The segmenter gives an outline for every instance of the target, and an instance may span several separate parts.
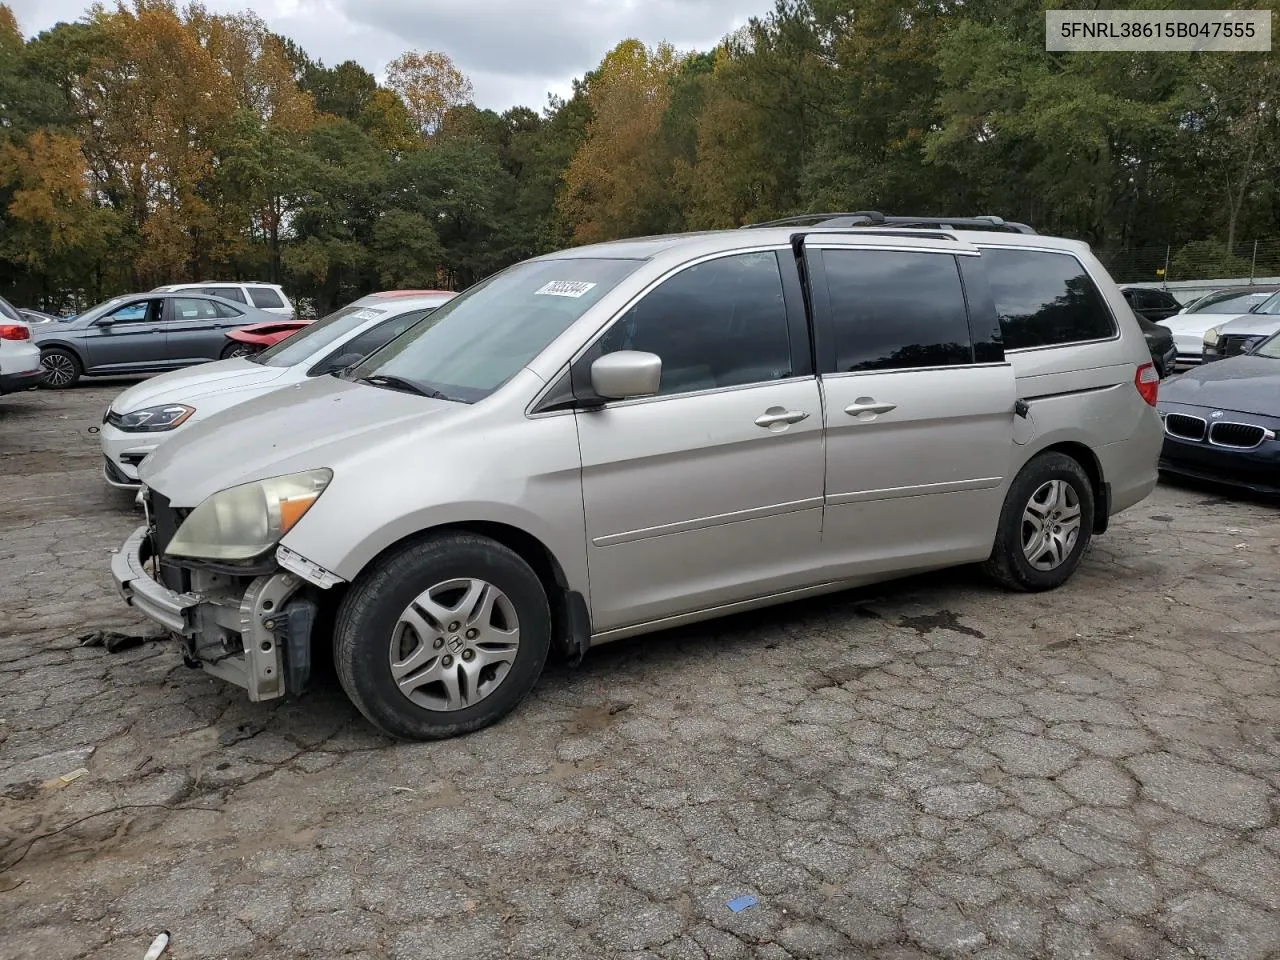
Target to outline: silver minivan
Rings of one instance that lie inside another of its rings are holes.
[[[1155,406],[1159,380],[1134,314],[1087,246],[993,219],[933,221],[863,215],[789,221],[741,230],[635,239],[568,250],[520,263],[478,283],[353,368],[287,388],[213,416],[162,446],[141,465],[147,519],[111,561],[124,597],[180,639],[185,659],[265,700],[305,689],[315,643],[331,643],[339,679],[354,703],[378,727],[402,738],[431,739],[479,729],[502,717],[528,695],[553,647],[575,662],[593,645],[666,627],[951,565],[977,562],[1008,589],[1047,590],[1067,581],[1110,516],[1140,501],[1155,487],[1162,432]]]

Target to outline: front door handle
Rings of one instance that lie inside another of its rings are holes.
[[[781,424],[792,424],[803,420],[810,416],[807,412],[783,409],[779,407],[773,407],[755,419],[756,425],[766,429]]]
[[[860,397],[853,403],[845,407],[845,413],[852,416],[857,416],[861,414],[884,414],[896,409],[896,404],[890,403],[879,403],[869,397]]]

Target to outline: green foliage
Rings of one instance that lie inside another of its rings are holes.
[[[1061,54],[1043,50],[1043,5],[1026,0],[894,0],[783,0],[707,52],[684,53],[627,39],[573,83],[572,97],[498,113],[470,103],[470,83],[443,53],[409,52],[394,61],[387,86],[353,60],[327,67],[251,14],[222,15],[161,0],[129,0],[25,41],[10,9],[0,2],[0,292],[19,302],[62,308],[163,280],[248,277],[277,281],[321,312],[377,288],[467,285],[515,261],[574,243],[671,230],[729,227],[802,211],[868,209],[927,215],[993,213],[1093,243],[1102,256],[1147,277],[1173,248],[1172,274],[1239,274],[1248,268],[1244,239],[1280,235],[1280,61],[1265,54]]]

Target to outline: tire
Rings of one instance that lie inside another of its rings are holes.
[[[257,348],[251,345],[233,341],[222,349],[220,359],[227,359],[250,356],[258,352]]]
[[[475,731],[497,722],[525,699],[540,676],[550,648],[551,618],[546,592],[534,570],[512,550],[485,537],[453,533],[420,541],[381,558],[355,582],[339,608],[334,631],[334,662],[339,681],[352,702],[371,723],[392,736],[410,740],[441,739]],[[401,679],[410,692],[402,692],[393,670]],[[516,626],[515,645],[512,650],[510,627]],[[475,594],[481,583],[492,592]],[[474,666],[497,657],[506,661]]]
[[[39,386],[49,389],[66,389],[74,386],[83,374],[83,365],[75,354],[63,348],[52,347],[42,350],[41,362],[45,372]]]
[[[1094,516],[1094,493],[1090,478],[1075,459],[1059,452],[1046,452],[1036,456],[1025,465],[1012,483],[1004,504],[992,553],[983,566],[984,572],[1003,587],[1011,590],[1035,592],[1057,588],[1067,581],[1079,566],[1092,535]],[[1068,523],[1054,523],[1053,527],[1060,532],[1046,531],[1039,517],[1047,512],[1052,520],[1065,520],[1074,513],[1077,528],[1070,532]]]

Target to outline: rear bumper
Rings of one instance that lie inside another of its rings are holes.
[[[0,395],[28,390],[38,386],[43,377],[43,370],[37,363],[36,370],[0,374]]]
[[[252,578],[210,574],[203,577],[208,587],[178,592],[153,578],[149,530],[144,525],[133,532],[111,559],[112,578],[124,599],[138,611],[181,639],[185,662],[245,689],[252,702],[273,699],[303,690],[310,671],[310,635],[315,613],[315,601],[296,595],[303,584],[296,575],[282,571]]]

